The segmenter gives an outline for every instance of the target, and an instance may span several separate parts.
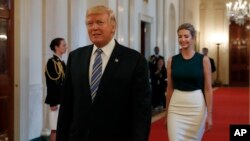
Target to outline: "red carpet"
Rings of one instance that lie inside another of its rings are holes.
[[[213,117],[213,126],[212,130],[204,134],[203,140],[201,141],[214,141],[218,140],[223,141],[229,141],[229,125],[232,124],[249,124],[249,94],[250,88],[248,87],[244,87],[246,88],[220,88],[214,91],[213,102],[214,100]],[[168,141],[167,132],[166,128],[164,126],[164,120],[163,118],[151,124],[151,131],[149,141]]]

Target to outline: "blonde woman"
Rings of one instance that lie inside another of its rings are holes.
[[[195,31],[194,26],[188,23],[183,23],[185,24],[180,25],[177,31],[179,44],[182,50],[179,54],[172,57],[168,59],[167,72],[168,77],[167,98],[166,97],[167,105],[166,109],[167,117],[167,127],[169,139],[171,141],[199,141],[201,140],[205,130],[210,130],[212,126],[212,97],[211,74],[211,70],[209,58],[198,53],[194,51],[195,35]]]

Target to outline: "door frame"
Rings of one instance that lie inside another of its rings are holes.
[[[144,49],[145,53],[144,51],[145,58],[148,58],[150,55],[151,51],[151,47],[152,39],[155,39],[152,36],[152,28],[153,18],[151,16],[145,15],[141,13],[139,13],[139,19],[138,23],[139,23],[138,27],[139,33],[138,31],[139,35],[139,38],[137,39],[141,40],[141,22],[142,22],[146,23],[145,27],[146,26],[148,31],[145,34],[145,51]],[[141,50],[141,42],[139,42],[139,45],[140,49],[138,50]]]
[[[233,62],[232,54],[235,53],[240,53],[239,51],[235,52],[231,51],[236,47],[238,49],[239,49],[244,46],[241,44],[242,36],[243,34],[237,36],[240,36],[236,38],[238,38],[237,41],[235,37],[234,40],[231,34],[232,31],[230,31],[232,27],[232,26],[237,27],[237,29],[241,28],[246,28],[246,26],[250,24],[250,20],[247,20],[245,24],[241,26],[236,24],[234,21],[231,21],[231,24],[229,26],[229,85],[232,86],[249,86],[249,80],[248,78],[248,82],[239,81],[235,82],[235,80],[233,80],[232,76],[238,74],[234,74],[233,71],[234,71],[236,67],[234,66],[233,65],[232,60]],[[250,33],[249,34],[245,36],[248,36],[248,39],[245,40],[247,41],[246,45],[245,45],[248,51],[248,56],[245,58],[249,58],[250,56],[250,45],[249,47],[250,40],[249,42],[250,37]],[[248,71],[245,72],[248,72],[248,76],[250,76],[249,71],[250,70],[249,65],[249,59],[248,61],[248,65]],[[245,67],[245,66],[238,66],[237,69],[243,69],[243,71],[245,70],[241,67]],[[233,35],[234,34],[239,34],[234,31]],[[244,76],[240,73],[237,73],[242,75],[243,76],[239,76],[242,77]],[[238,45],[238,40],[240,41]],[[248,29],[249,31],[250,31],[250,29]],[[244,29],[240,29],[242,30]]]
[[[7,72],[6,77],[1,77],[4,79],[6,78],[5,84],[3,85],[6,90],[7,95],[6,95],[8,99],[7,102],[7,107],[6,111],[8,115],[6,116],[9,118],[7,122],[6,120],[8,126],[7,131],[7,136],[9,141],[14,141],[14,0],[8,0],[8,6],[9,6],[7,10],[2,10],[1,8],[1,13],[0,17],[7,20],[8,24],[7,37],[7,60],[8,60],[7,67]]]

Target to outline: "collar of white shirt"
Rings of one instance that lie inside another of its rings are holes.
[[[160,55],[159,54],[155,54],[156,57],[158,58]]]
[[[56,56],[61,60],[59,61],[63,61],[63,58],[57,55],[58,54],[53,54]]]
[[[103,54],[107,56],[108,57],[110,57],[113,50],[115,46],[115,42],[114,37],[106,46],[102,47],[101,48],[103,52]],[[92,53],[92,56],[98,48],[94,45]]]

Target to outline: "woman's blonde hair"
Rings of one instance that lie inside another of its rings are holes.
[[[189,23],[183,23],[185,24],[181,24],[178,28],[177,33],[181,30],[183,29],[188,30],[189,30],[191,35],[194,40],[196,36],[196,31],[193,25]]]

